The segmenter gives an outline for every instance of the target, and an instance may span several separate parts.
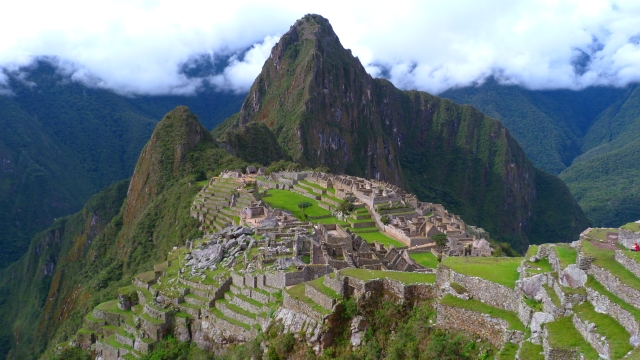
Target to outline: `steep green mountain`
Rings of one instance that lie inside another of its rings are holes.
[[[0,256],[0,270],[26,253],[31,237],[51,224],[55,219],[78,211],[89,197],[111,183],[131,176],[137,158],[159,118],[176,106],[182,104],[192,104],[207,118],[207,125],[211,128],[239,109],[243,96],[216,92],[208,88],[191,97],[173,96],[128,98],[107,90],[89,88],[72,80],[48,61],[41,60],[17,73],[8,73],[13,96],[0,96],[0,195],[0,245],[4,249]]]
[[[583,148],[586,152],[575,159],[572,165],[559,175],[565,181],[584,210],[593,222],[601,226],[616,226],[640,219],[640,148],[640,87],[634,86],[629,91],[629,96],[611,106],[598,117],[585,138]]]
[[[516,138],[534,164],[560,177],[567,185],[589,219],[597,226],[617,226],[640,218],[640,204],[638,200],[640,185],[637,160],[639,155],[637,143],[640,133],[640,90],[636,84],[621,89],[596,87],[578,91],[561,90],[551,91],[534,91],[515,86],[498,84],[495,80],[491,79],[479,86],[448,90],[441,95],[462,104],[470,104],[501,121]]]
[[[233,153],[248,161],[268,162],[279,158],[280,153],[307,167],[327,166],[335,173],[345,173],[383,180],[403,186],[423,200],[442,203],[469,223],[480,225],[501,239],[507,240],[521,250],[527,242],[558,241],[572,239],[589,224],[566,187],[560,180],[535,168],[503,125],[470,106],[465,106],[421,92],[399,90],[386,80],[371,78],[350,51],[343,48],[327,20],[317,15],[307,15],[296,23],[278,42],[253,85],[239,113],[214,130],[214,136]],[[248,152],[243,144],[254,144],[262,133],[260,160]],[[540,225],[545,218],[555,219],[552,224]]]
[[[583,140],[589,133],[598,115],[620,100],[626,98],[626,89],[598,87],[577,91],[564,90],[544,91],[528,90],[516,85],[501,85],[495,79],[491,78],[480,86],[451,89],[439,95],[461,104],[470,104],[492,117],[501,121],[522,147],[535,166],[554,174],[558,174],[571,165],[573,159],[583,153]]]
[[[131,182],[124,181],[116,183],[92,198],[79,213],[60,219],[50,228],[34,237],[28,251],[19,261],[0,271],[0,353],[8,354],[7,359],[33,359],[46,350],[52,350],[57,343],[66,339],[79,328],[83,317],[90,309],[111,296],[117,287],[129,284],[132,276],[151,267],[165,256],[168,250],[199,234],[197,221],[188,214],[195,194],[201,189],[195,182],[205,178],[205,174],[228,168],[245,167],[246,163],[217,148],[210,134],[186,107],[178,107],[159,122],[138,160]]]

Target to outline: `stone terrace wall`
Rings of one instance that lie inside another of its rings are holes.
[[[599,353],[602,358],[609,359],[610,354],[608,341],[602,340],[602,336],[596,332],[596,329],[590,326],[588,322],[585,322],[580,319],[577,314],[573,314],[573,320],[572,318],[574,326],[587,342],[589,342],[595,350]]]
[[[597,266],[592,265],[588,272],[591,275],[608,290],[626,302],[637,308],[640,308],[640,291],[631,288],[623,283],[609,272]]]
[[[305,292],[306,296],[310,298],[315,302],[320,305],[324,308],[328,310],[332,310],[334,305],[336,304],[337,300],[329,296],[324,294],[316,289],[312,286],[305,282]]]
[[[519,312],[520,306],[520,297],[516,291],[505,286],[486,280],[477,277],[473,277],[460,274],[442,265],[439,265],[436,274],[436,284],[439,289],[446,283],[455,282],[465,287],[470,296],[486,304],[510,311]]]
[[[551,347],[548,341],[548,329],[544,329],[543,344],[544,355],[546,360],[580,360],[581,356],[577,349],[560,349]]]
[[[633,247],[635,243],[640,243],[640,234],[637,234],[629,230],[623,229],[619,229],[618,239],[618,243],[619,243],[629,249]]]
[[[324,285],[335,291],[341,296],[345,296],[345,279],[340,274],[336,272],[335,277],[327,276],[325,277],[324,281]]]
[[[435,285],[426,283],[422,284],[411,284],[407,285],[399,281],[386,278],[382,279],[377,279],[366,281],[360,280],[349,276],[343,277],[340,274],[336,274],[336,278],[333,283],[337,286],[340,286],[338,282],[342,279],[346,279],[346,283],[353,291],[355,296],[369,292],[377,296],[381,297],[385,295],[390,295],[398,299],[400,302],[432,299],[436,297],[436,292]]]
[[[506,343],[505,334],[508,331],[509,325],[505,320],[492,317],[488,315],[460,308],[447,306],[442,304],[437,304],[437,326],[446,329],[461,330],[476,334],[489,342],[498,348],[500,348]]]
[[[324,317],[323,315],[313,310],[311,306],[307,304],[292,297],[285,291],[283,294],[283,306],[287,309],[303,314],[313,319],[319,323],[323,323]]]
[[[640,278],[640,263],[639,263],[628,257],[624,255],[623,251],[619,250],[618,249],[615,253],[615,260],[619,262],[621,264],[627,269],[632,272],[635,276]]]
[[[639,332],[639,325],[634,316],[630,313],[622,308],[618,305],[610,301],[609,298],[592,289],[587,287],[587,299],[594,307],[598,312],[607,314],[614,318],[619,323],[631,334],[631,343],[635,345],[640,345]]]
[[[553,270],[559,273],[560,272],[560,268],[559,259],[555,253],[554,251],[550,251],[548,255],[548,260]]]

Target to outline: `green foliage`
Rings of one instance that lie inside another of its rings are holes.
[[[342,304],[343,308],[344,308],[343,313],[344,318],[348,320],[353,318],[357,313],[357,306],[356,302],[354,298],[347,298],[349,299],[342,300]]]
[[[158,343],[152,351],[141,358],[143,360],[209,360],[214,358],[212,354],[197,347],[194,343],[186,342],[180,342],[172,336],[169,337]]]
[[[448,240],[446,235],[441,233],[433,236],[432,235],[432,240],[433,240],[440,251],[442,251],[446,245]]]
[[[354,210],[354,206],[352,202],[350,199],[344,199],[340,204],[340,205],[338,209],[340,211],[344,214],[349,214]]]
[[[91,360],[92,358],[88,352],[81,349],[77,347],[73,347],[69,346],[70,347],[65,347],[63,351],[52,358],[54,360]]]
[[[297,205],[297,206],[302,212],[303,218],[307,219],[306,210],[307,209],[313,206],[313,204],[307,201],[303,201],[305,202],[299,202]]]
[[[388,216],[386,215],[382,215],[384,216],[381,216],[380,220],[384,225],[388,225],[390,222],[390,220]]]

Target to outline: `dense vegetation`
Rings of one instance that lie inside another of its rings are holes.
[[[98,304],[112,297],[117,288],[129,284],[132,276],[147,269],[165,257],[168,250],[186,240],[200,235],[196,220],[190,217],[189,210],[195,194],[201,189],[195,183],[209,175],[227,168],[244,168],[247,164],[215,146],[210,135],[185,108],[178,108],[163,119],[145,149],[147,156],[141,155],[135,173],[150,171],[147,184],[153,184],[155,190],[153,198],[144,198],[139,195],[151,189],[144,187],[128,186],[128,182],[120,182],[93,197],[81,212],[58,220],[53,226],[33,239],[28,252],[17,262],[0,272],[0,323],[4,324],[0,331],[0,352],[9,354],[9,359],[30,359],[72,336],[79,327],[85,314]],[[191,150],[168,161],[167,148]],[[204,134],[198,141],[188,140],[189,134]],[[135,216],[127,216],[126,209],[136,209]],[[165,158],[154,158],[164,151]],[[182,133],[166,129],[185,129]],[[140,176],[134,174],[132,182]]]
[[[640,133],[640,89],[636,84],[623,88],[590,88],[580,91],[559,90],[553,91],[539,91],[527,90],[517,86],[500,85],[492,78],[480,86],[455,89],[447,91],[441,95],[463,104],[471,104],[487,114],[498,119],[507,127],[535,165],[553,174],[560,174],[560,178],[564,180],[589,219],[596,226],[619,226],[629,221],[640,219],[640,166],[637,160],[640,156],[638,137]]]
[[[48,60],[39,60],[29,67],[8,74],[13,95],[0,97],[0,218],[0,245],[4,249],[0,255],[0,270],[27,252],[30,238],[50,225],[55,219],[78,211],[89,197],[115,181],[130,177],[139,154],[157,122],[166,112],[181,104],[192,105],[206,121],[206,126],[212,128],[239,108],[244,96],[218,93],[208,88],[191,97],[169,96],[128,98],[103,89],[89,88],[73,81]]]
[[[499,122],[468,106],[464,106],[418,91],[401,91],[385,80],[371,78],[350,51],[343,48],[328,21],[318,15],[308,15],[301,19],[282,37],[263,67],[239,113],[229,118],[212,132],[219,142],[246,161],[267,163],[282,155],[307,167],[327,166],[333,172],[380,179],[399,185],[416,194],[420,200],[441,203],[469,223],[483,227],[498,239],[512,244],[515,249],[522,251],[529,242],[567,241],[576,237],[589,223],[564,184],[555,177],[535,169],[516,142]],[[542,227],[542,219],[553,219]]]

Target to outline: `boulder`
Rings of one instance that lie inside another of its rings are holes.
[[[537,333],[541,331],[541,325],[545,323],[550,322],[554,320],[554,318],[551,314],[543,312],[537,312],[533,314],[530,325],[531,330],[533,333]]]
[[[539,274],[534,276],[525,278],[520,281],[520,288],[525,295],[529,297],[533,297],[542,289],[542,285],[545,283],[547,279],[545,274]]]
[[[580,269],[577,264],[571,264],[564,269],[561,273],[559,277],[559,281],[561,285],[566,286],[573,288],[583,287],[587,280],[587,275],[584,270]]]

